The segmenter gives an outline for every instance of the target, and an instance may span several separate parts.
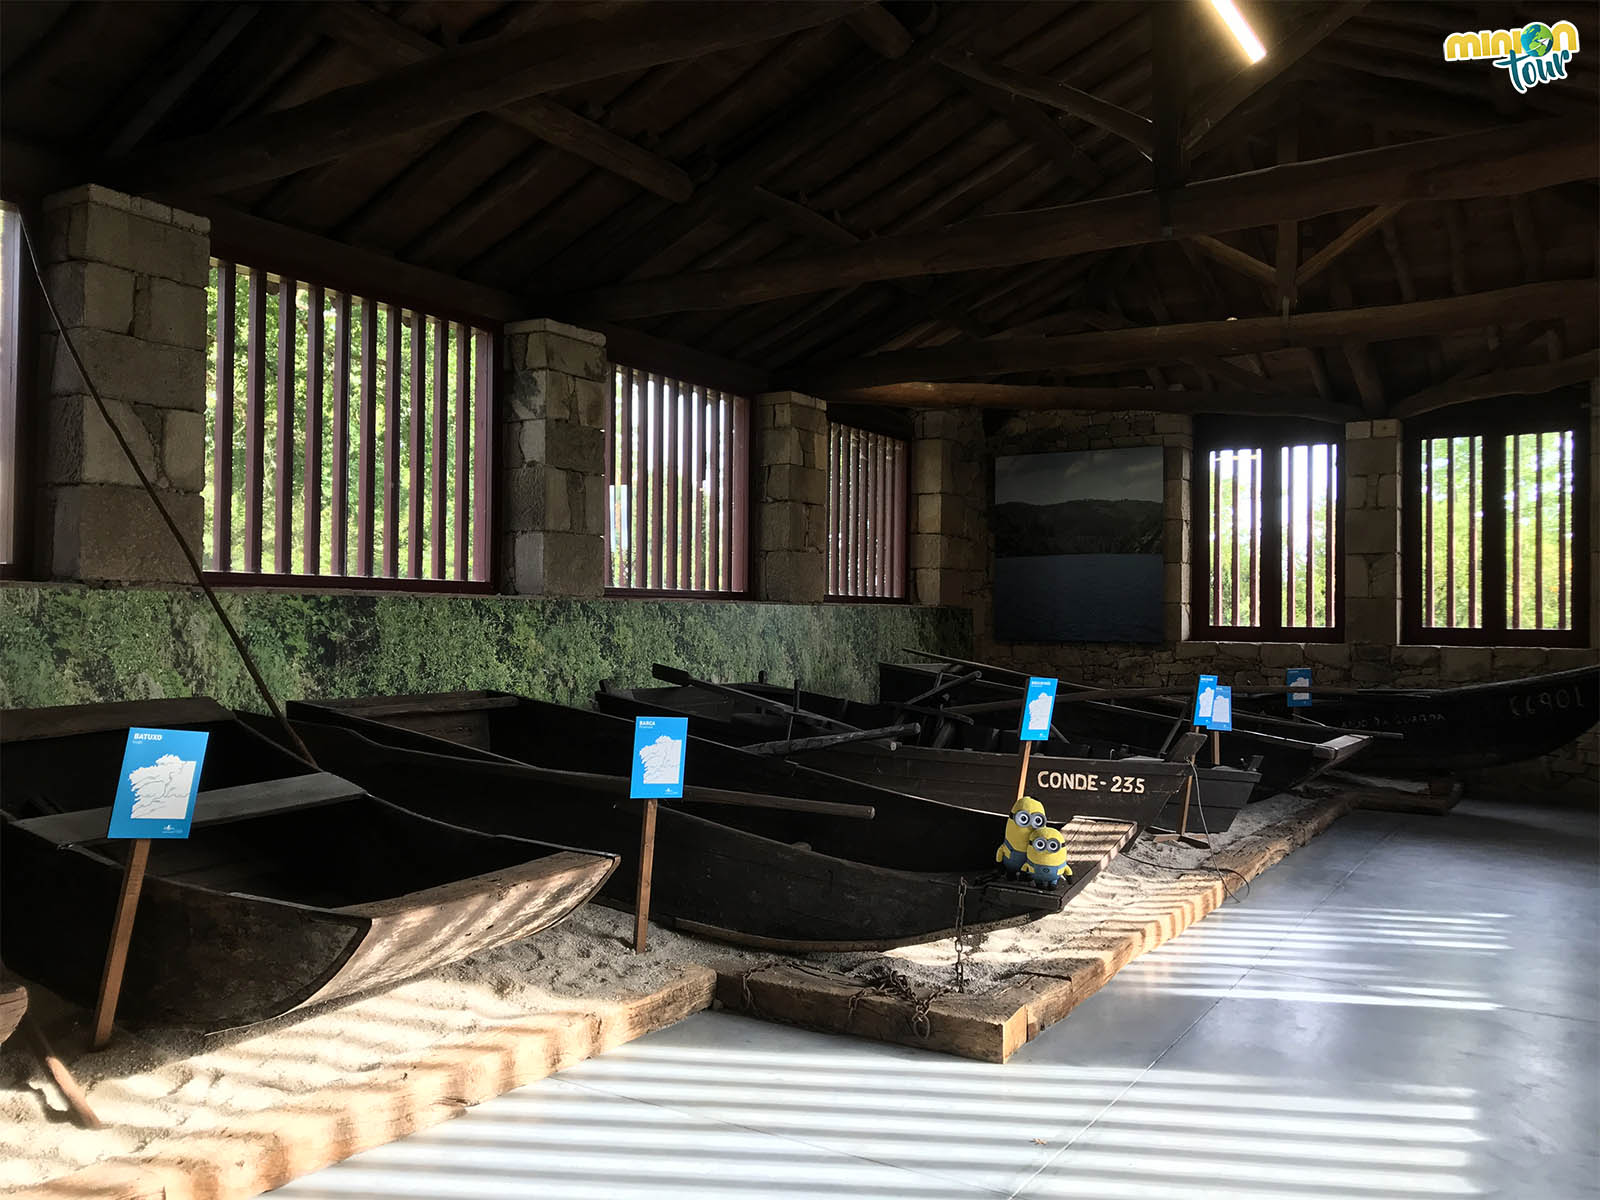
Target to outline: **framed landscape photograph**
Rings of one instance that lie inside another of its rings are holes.
[[[1100,642],[1147,643],[1163,641],[1163,448],[1147,447],[997,457],[992,525],[996,558],[994,609],[996,639],[1008,642]]]

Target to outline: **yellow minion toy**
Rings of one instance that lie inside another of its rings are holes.
[[[1027,848],[1026,860],[1021,869],[1022,877],[1031,879],[1038,890],[1053,890],[1063,878],[1072,878],[1073,872],[1068,862],[1063,833],[1057,829],[1045,827],[1037,830]]]
[[[996,853],[996,861],[1008,878],[1015,879],[1026,863],[1029,855],[1029,845],[1036,832],[1046,826],[1046,813],[1041,803],[1029,796],[1022,796],[1017,801],[1007,822],[1004,840]]]

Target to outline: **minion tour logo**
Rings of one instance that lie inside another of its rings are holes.
[[[1506,69],[1510,75],[1512,86],[1520,94],[1539,84],[1567,77],[1567,64],[1579,48],[1579,30],[1569,21],[1560,21],[1553,26],[1534,21],[1519,29],[1451,33],[1443,40],[1443,55],[1446,62],[1470,61],[1489,57],[1492,65]]]

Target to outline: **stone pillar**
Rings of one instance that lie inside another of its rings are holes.
[[[41,248],[48,285],[64,326],[109,410],[191,546],[199,554],[202,544],[204,484],[209,223],[206,219],[90,184],[45,200]],[[188,581],[192,577],[171,535],[150,502],[50,320],[43,316],[37,381],[41,392],[40,563],[52,578],[146,582]]]
[[[501,408],[499,489],[502,584],[507,592],[538,595],[599,596],[604,590],[606,545],[605,410],[610,393],[604,335],[543,319],[509,324],[503,330],[504,402]]]
[[[1165,641],[1171,645],[1187,640],[1190,632],[1190,605],[1192,574],[1192,435],[1189,431],[1189,418],[1180,415],[1176,420],[1183,425],[1175,431],[1162,430],[1163,439],[1188,436],[1189,445],[1165,444],[1164,451],[1163,557],[1164,563],[1163,630]],[[1169,420],[1170,414],[1162,414],[1157,420]]]
[[[826,593],[827,483],[828,418],[823,401],[792,391],[761,394],[755,401],[758,459],[756,506],[758,561],[755,566],[756,597],[765,600],[799,603],[820,603]]]
[[[1401,427],[1397,420],[1354,421],[1346,425],[1345,438],[1344,560],[1346,641],[1352,646],[1396,646],[1401,640],[1401,586],[1399,569],[1401,538]]]
[[[977,606],[984,592],[984,567],[987,556],[981,457],[984,441],[981,417],[976,409],[920,411],[915,419],[911,461],[911,540],[910,559],[913,600],[918,604]],[[986,628],[987,613],[975,613],[977,628]]]

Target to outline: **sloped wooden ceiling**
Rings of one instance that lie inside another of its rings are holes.
[[[269,267],[275,254],[325,259],[336,272],[408,263],[387,274],[413,303],[454,279],[447,304],[493,316],[545,314],[608,328],[622,354],[668,359],[749,387],[793,385],[873,403],[1158,406],[1229,411],[1411,412],[1464,390],[1567,383],[1595,375],[1600,9],[1574,7],[1582,45],[1565,78],[1517,94],[1501,69],[1441,60],[1445,34],[1503,24],[1501,5],[1289,1],[1244,6],[1270,53],[1251,68],[1204,3],[487,3],[10,2],[0,7],[0,189],[8,199],[91,178],[213,214],[220,238]]]

